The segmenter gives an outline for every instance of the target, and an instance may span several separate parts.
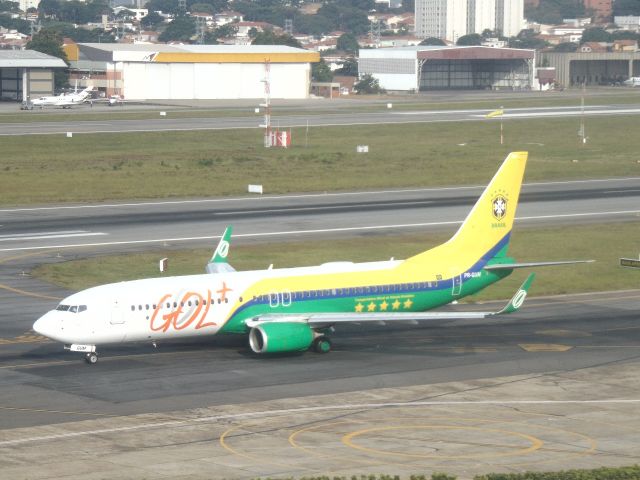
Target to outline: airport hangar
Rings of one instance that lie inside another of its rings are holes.
[[[0,50],[0,96],[1,100],[23,101],[48,95],[52,95],[54,91],[54,68],[67,68],[66,64],[62,59],[32,50]]]
[[[370,74],[379,81],[380,86],[389,91],[407,91],[412,92],[441,89],[507,89],[512,90],[531,89],[533,82],[535,50],[473,46],[415,46],[407,47],[372,49],[359,49],[358,67],[360,76]]]
[[[309,97],[311,77],[311,63],[319,61],[319,53],[286,46],[262,45],[236,46],[208,45],[127,44],[72,43],[64,45],[70,64],[70,81],[78,80],[81,86],[92,86],[108,95],[119,95],[128,100],[143,100],[160,99],[167,100],[220,99],[252,99],[265,97],[265,79],[268,70],[271,98],[288,99],[303,99]]]
[[[618,83],[631,77],[640,77],[640,52],[572,52],[568,53],[552,52],[544,52],[542,58],[551,67],[555,67],[556,73],[556,81],[565,87],[585,85],[604,85]]]

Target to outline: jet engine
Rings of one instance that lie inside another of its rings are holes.
[[[270,353],[293,352],[305,351],[310,347],[314,339],[314,333],[307,323],[297,322],[265,322],[251,328],[249,335],[249,344],[254,353]]]

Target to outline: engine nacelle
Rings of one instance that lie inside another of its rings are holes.
[[[269,353],[306,351],[312,343],[314,338],[313,330],[306,323],[298,322],[265,322],[255,327],[251,328],[249,335],[249,344],[254,353]]]

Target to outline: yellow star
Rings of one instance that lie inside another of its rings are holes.
[[[380,310],[382,311],[386,311],[388,307],[388,304],[385,299],[380,305]]]
[[[367,306],[369,312],[374,311],[376,307],[376,304],[372,302]]]
[[[413,303],[411,300],[412,299],[407,299],[403,304],[405,309],[410,309]]]
[[[358,312],[362,312],[363,309],[363,305],[360,303],[358,303],[355,307],[355,311]]]
[[[398,310],[401,304],[399,300],[396,299],[393,303],[392,305],[392,309],[394,310]]]

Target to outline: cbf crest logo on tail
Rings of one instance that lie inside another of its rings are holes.
[[[502,221],[507,214],[508,208],[508,197],[505,191],[497,191],[492,194],[491,208],[493,217],[499,222],[493,222],[492,225],[493,228],[497,228],[506,227],[506,224]]]

